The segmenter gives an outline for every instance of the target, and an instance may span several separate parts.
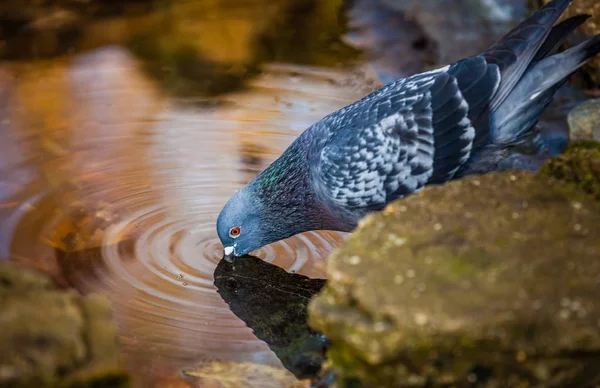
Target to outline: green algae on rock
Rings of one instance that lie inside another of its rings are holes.
[[[110,316],[110,307],[107,300],[98,296],[83,297],[72,291],[59,290],[49,278],[39,273],[3,263],[0,267],[0,313],[2,317],[0,336],[0,345],[3,350],[0,355],[0,387],[98,387],[129,387],[129,379],[121,366],[116,337],[116,330]]]
[[[589,196],[553,178],[524,172],[498,172],[426,188],[422,193],[392,203],[384,211],[367,216],[358,228],[330,258],[327,266],[328,284],[309,306],[309,323],[333,340],[329,355],[341,381],[357,378],[366,387],[465,385],[477,383],[487,387],[518,386],[585,386],[600,382],[600,336],[598,329],[600,314],[597,303],[600,293],[600,209]]]
[[[554,177],[575,187],[591,195],[600,205],[600,142],[590,141],[581,141],[573,144],[559,157],[548,160],[541,169],[539,173]]]

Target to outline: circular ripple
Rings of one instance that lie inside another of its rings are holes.
[[[214,223],[198,224],[194,218],[175,218],[164,207],[156,206],[142,209],[107,229],[102,246],[106,265],[111,273],[110,280],[111,293],[119,297],[115,298],[119,315],[127,317],[121,334],[139,340],[150,339],[139,336],[139,332],[151,333],[152,344],[135,344],[144,354],[150,346],[161,346],[159,353],[163,357],[172,351],[171,359],[199,360],[205,358],[213,358],[240,361],[257,361],[278,365],[277,361],[262,342],[256,339],[245,325],[231,313],[227,306],[217,293],[213,283],[213,273],[222,255],[222,246],[214,236]],[[289,271],[299,272],[316,277],[323,277],[323,259],[335,246],[339,239],[337,233],[307,233],[257,250],[256,255]],[[132,249],[128,250],[122,247],[123,236],[131,236],[136,233]]]
[[[70,75],[77,115],[72,127],[62,128],[68,149],[58,155],[38,156],[37,145],[46,139],[44,132],[29,129],[34,135],[12,145],[24,155],[32,155],[30,160],[19,161],[21,168],[27,170],[28,181],[16,173],[1,182],[2,188],[15,187],[19,189],[3,200],[15,208],[0,208],[0,225],[9,232],[0,237],[0,253],[24,264],[42,268],[64,283],[86,293],[104,292],[112,300],[120,339],[127,363],[141,386],[147,386],[180,370],[208,359],[257,362],[280,365],[274,354],[229,309],[213,286],[213,273],[222,255],[222,247],[216,236],[215,220],[224,202],[252,176],[276,158],[306,126],[328,113],[358,98],[363,92],[344,89],[343,74],[311,68],[302,76],[302,68],[295,67],[293,79],[283,66],[275,67],[253,82],[250,91],[226,97],[233,107],[217,111],[160,105],[126,53],[105,51],[96,54],[101,57],[76,61]],[[333,232],[309,232],[259,249],[255,255],[286,270],[320,278],[324,277],[324,260],[340,240],[340,234]],[[7,133],[18,134],[20,129],[16,126],[4,128]],[[1,171],[16,171],[8,160]],[[260,150],[248,158],[249,150]],[[55,171],[51,181],[47,171]],[[45,82],[36,78],[36,85]]]

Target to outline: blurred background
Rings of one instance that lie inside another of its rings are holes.
[[[354,0],[4,0],[0,2],[0,260],[44,272],[62,288],[73,288],[83,295],[101,292],[110,299],[124,366],[140,387],[218,386],[240,370],[240,375],[255,373],[276,386],[297,383],[271,351],[229,309],[214,290],[213,272],[223,253],[214,228],[218,212],[229,196],[275,159],[301,131],[324,116],[360,98],[389,81],[449,63],[485,49],[540,4],[524,0]],[[322,278],[324,260],[342,237],[336,232],[310,232],[262,249],[256,255],[289,271]],[[541,124],[563,134],[566,129],[565,113],[580,100],[596,94],[597,61],[575,79],[576,87],[567,88]],[[183,368],[196,368],[195,378],[184,380],[180,375]],[[597,7],[593,0],[581,7]]]

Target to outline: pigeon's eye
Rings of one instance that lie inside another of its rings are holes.
[[[235,238],[236,238],[240,235],[241,231],[241,228],[239,227],[234,227],[230,229],[229,232],[230,237]]]

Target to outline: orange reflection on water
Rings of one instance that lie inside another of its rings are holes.
[[[61,284],[75,287],[84,293],[103,292],[111,298],[127,365],[141,387],[167,380],[174,386],[186,386],[177,376],[181,369],[213,361],[261,363],[281,368],[279,360],[228,308],[215,291],[212,274],[223,251],[213,227],[219,211],[227,198],[279,155],[301,131],[316,120],[366,94],[357,76],[341,71],[286,65],[267,65],[259,76],[250,82],[246,91],[223,95],[213,104],[202,104],[165,97],[144,74],[139,63],[127,50],[114,46],[50,62],[14,63],[1,68],[2,91],[0,98],[2,149],[0,160],[0,257],[42,269],[53,275]],[[323,277],[324,259],[341,239],[337,232],[307,233],[258,250],[258,256],[285,268],[314,277]]]

